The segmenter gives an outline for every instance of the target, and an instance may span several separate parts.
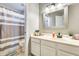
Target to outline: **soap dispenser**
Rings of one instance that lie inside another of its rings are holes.
[[[52,32],[52,37],[55,38],[56,34],[55,32]]]

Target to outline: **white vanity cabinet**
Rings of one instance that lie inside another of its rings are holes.
[[[65,51],[64,54],[68,55],[72,55],[70,56],[74,55],[79,56],[79,46],[70,45],[66,44],[57,43],[57,48],[58,50]],[[60,54],[63,55],[63,53],[61,52],[57,52],[59,56]]]
[[[37,56],[40,56],[40,40],[38,39],[32,38],[31,41],[31,53]]]
[[[42,37],[39,38],[39,37],[38,38],[31,38],[31,53],[34,54],[35,56],[79,56],[79,45],[78,44],[79,44],[79,42],[76,41],[67,41],[65,40],[65,41],[63,40],[63,41],[60,41],[56,39],[55,40],[52,40],[52,39],[49,40],[48,38],[46,38],[44,39],[44,38],[42,39]],[[62,40],[62,39],[61,39]],[[65,42],[66,41],[66,42]]]
[[[43,40],[39,39],[36,39],[32,38],[31,41],[31,53],[37,56],[41,56],[39,55],[44,56],[55,56],[56,55],[56,51],[55,47],[56,47],[55,43],[54,43],[50,41]]]
[[[46,46],[42,45],[44,46],[41,46],[41,56],[55,56],[56,54],[56,50],[57,49]]]
[[[56,44],[54,42],[43,40],[41,40],[41,56],[55,56],[56,54],[56,48],[55,50]]]

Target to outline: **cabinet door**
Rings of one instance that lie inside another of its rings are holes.
[[[57,49],[62,50],[68,52],[77,56],[79,56],[79,47],[77,46],[70,45],[57,43]]]
[[[35,42],[31,42],[31,53],[37,56],[40,56],[40,44],[39,44]]]
[[[31,38],[31,42],[35,42],[40,44],[40,39]]]
[[[58,56],[73,56],[75,55],[65,52],[64,52],[60,50],[58,50],[57,53]]]
[[[41,56],[55,56],[56,54],[56,50],[57,49],[53,48],[47,46],[43,46],[42,44],[41,49]]]

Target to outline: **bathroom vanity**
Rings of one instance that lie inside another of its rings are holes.
[[[49,35],[35,36],[31,35],[31,54],[32,54],[36,56],[78,56],[79,54],[79,41],[78,40],[74,40],[74,39],[68,37],[67,39],[67,37],[57,38],[53,38],[51,37],[53,36]]]

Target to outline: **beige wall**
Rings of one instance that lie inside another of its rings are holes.
[[[69,30],[74,32],[75,33],[79,33],[79,4],[73,4],[73,5],[69,7]]]
[[[79,4],[75,4],[71,5],[67,8],[69,8],[69,20],[68,18],[69,22],[68,27],[64,29],[46,29],[48,30],[44,29],[42,21],[43,21],[42,18],[41,10],[42,11],[44,9],[45,5],[44,4],[40,4],[40,30],[43,32],[50,32],[50,33],[54,31],[56,32],[69,33],[67,32],[71,31],[75,33],[79,33]]]

